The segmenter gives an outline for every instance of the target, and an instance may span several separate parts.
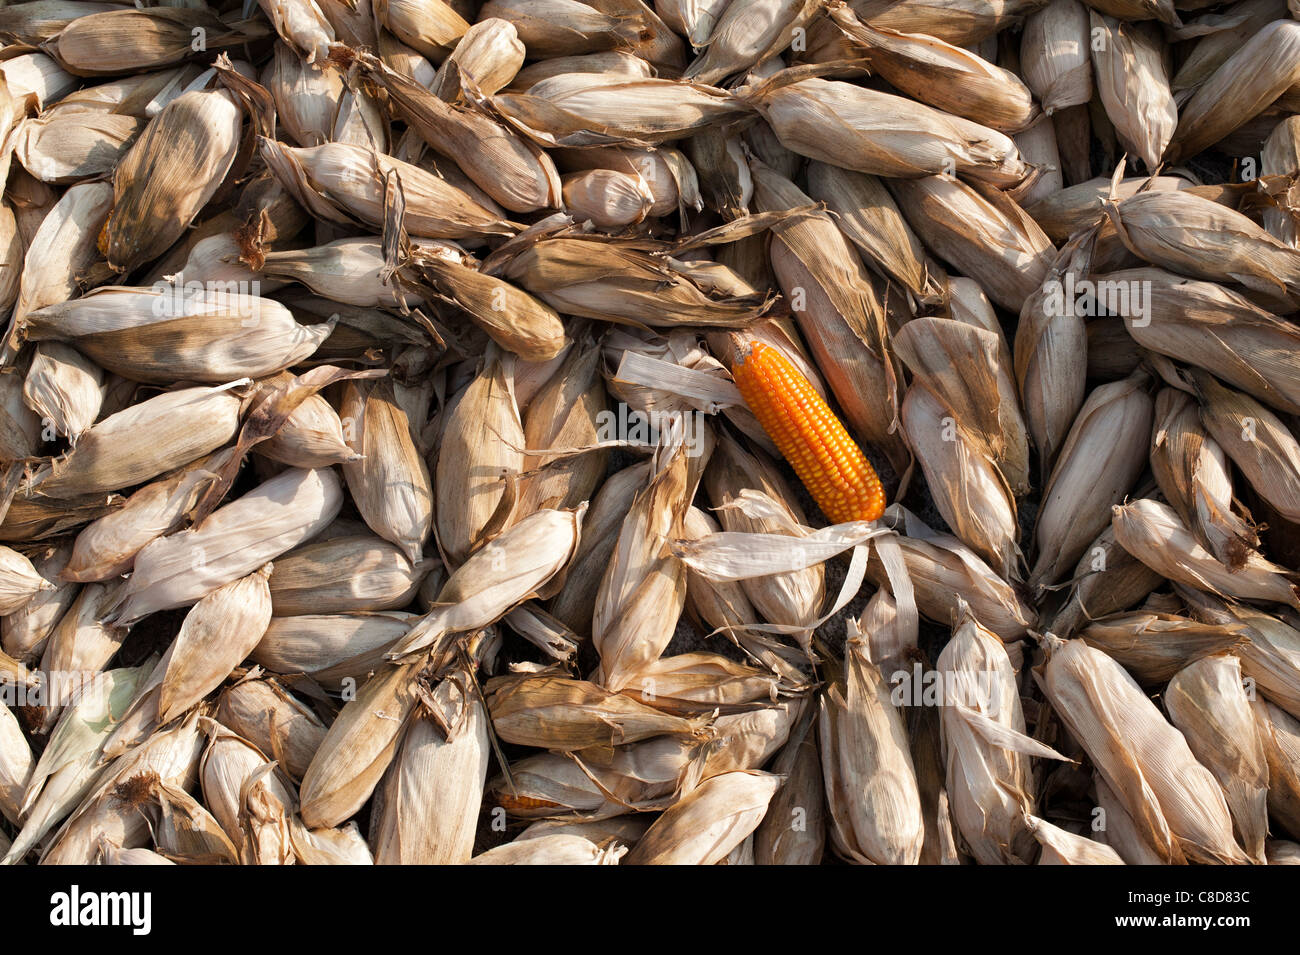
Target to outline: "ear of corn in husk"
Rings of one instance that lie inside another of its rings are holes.
[[[864,648],[850,641],[846,647],[843,682],[835,682],[822,692],[818,733],[828,812],[828,827],[831,843],[838,856],[857,864],[915,864],[919,859],[924,836],[920,798],[901,712],[894,706],[888,685]]]
[[[126,711],[140,683],[147,679],[152,663],[139,667],[108,670],[91,677],[62,714],[33,770],[21,803],[23,818],[22,826],[2,864],[18,862],[71,810],[77,807],[94,786],[103,746],[118,721]]]
[[[155,539],[137,554],[133,573],[114,612],[115,619],[126,624],[155,611],[191,604],[224,584],[240,578],[315,535],[333,519],[342,504],[342,485],[329,469],[309,470],[289,469],[213,512],[200,526]]]
[[[1112,523],[1117,540],[1130,553],[1165,577],[1192,587],[1241,599],[1277,602],[1300,607],[1300,593],[1286,570],[1252,551],[1235,570],[1225,566],[1204,549],[1169,506],[1150,499],[1141,499],[1112,509]]]
[[[217,687],[259,642],[271,618],[271,598],[267,580],[272,570],[268,564],[252,574],[221,587],[199,600],[186,616],[175,639],[138,694],[132,706],[103,750],[108,759],[119,755],[160,726],[166,725]]]
[[[938,109],[1008,134],[1022,130],[1031,124],[1040,113],[1028,87],[1013,72],[1001,68],[966,50],[933,37],[878,28],[861,21],[847,5],[831,11],[831,17],[867,58],[872,71],[900,91]]]
[[[350,425],[349,446],[361,457],[342,466],[352,498],[367,523],[376,534],[400,547],[413,566],[423,560],[423,546],[432,530],[433,520],[432,484],[427,466],[413,443],[406,414],[395,404],[391,384],[348,381],[345,385],[339,417]]]
[[[942,740],[947,763],[947,790],[956,827],[967,850],[982,864],[1030,863],[1034,853],[1028,820],[1037,810],[1029,756],[1061,757],[1051,749],[1028,738],[1015,675],[1003,643],[968,613],[959,623],[937,661],[936,670],[943,678]]]
[[[1245,395],[1224,387],[1209,374],[1198,370],[1191,374],[1201,403],[1200,416],[1206,429],[1259,494],[1284,517],[1293,521],[1300,517],[1300,445],[1283,422],[1262,404]]]
[[[1296,769],[1296,758],[1300,753],[1300,721],[1265,699],[1257,698],[1252,702],[1252,710],[1267,762],[1267,806],[1269,813],[1293,835],[1300,829],[1300,775]]]
[[[1036,817],[1032,817],[1027,821],[1031,833],[1041,846],[1041,852],[1038,865],[1124,865],[1124,861],[1114,849],[1101,842],[1075,834]]]
[[[459,721],[446,732],[427,717],[414,719],[404,734],[398,753],[376,795],[378,808],[371,824],[377,864],[460,864],[469,861],[472,854],[478,814],[483,795],[488,759],[488,720],[466,673],[448,676]]]
[[[1164,683],[1197,660],[1236,649],[1246,639],[1241,624],[1225,625],[1202,623],[1180,615],[1139,609],[1134,611],[1103,616],[1090,621],[1078,634],[1089,645],[1105,652],[1126,668],[1141,683],[1149,685]]]
[[[1134,24],[1116,20],[1093,11],[1090,15],[1093,41],[1091,45],[1096,89],[1122,145],[1142,159],[1150,171],[1155,171],[1174,133],[1179,117],[1163,62],[1163,44],[1157,34]]]
[[[1038,558],[1028,584],[1032,587],[1054,583],[1080,559],[1093,539],[1108,524],[1112,507],[1125,499],[1146,466],[1154,406],[1147,389],[1147,376],[1138,374],[1122,382],[1100,385],[1083,404],[1059,453],[1043,495],[1036,527]]]
[[[305,673],[323,687],[332,688],[343,685],[347,678],[362,679],[382,662],[384,654],[408,632],[417,615],[400,612],[372,612],[305,614],[284,617],[273,617],[261,641],[251,653],[251,659],[271,672],[285,674]]]
[[[668,809],[650,828],[626,858],[625,863],[634,865],[711,864],[718,862],[748,836],[760,823],[780,783],[779,777],[759,772],[727,772],[710,777]]]
[[[276,760],[294,779],[301,779],[327,731],[319,718],[272,680],[245,680],[225,690],[219,698],[216,715],[220,722],[252,743],[263,753]]]
[[[956,620],[960,600],[965,600],[981,624],[1009,643],[1023,637],[1037,616],[1011,586],[965,545],[952,536],[934,532],[913,516],[903,513],[907,536],[898,536],[897,540],[908,578],[914,589],[916,606],[922,614],[942,624],[950,624]],[[867,577],[880,586],[891,586],[887,572],[877,556],[867,566]]]
[[[1246,858],[1232,837],[1232,822],[1222,790],[1210,772],[1196,760],[1179,730],[1169,725],[1131,677],[1109,657],[1079,640],[1064,641],[1046,636],[1047,659],[1038,679],[1054,710],[1095,763],[1098,771],[1119,797],[1152,847],[1168,862],[1242,863]]]
[[[143,744],[113,761],[96,781],[93,792],[55,835],[41,862],[46,865],[88,864],[93,859],[101,837],[120,848],[138,848],[148,844],[148,820],[138,810],[155,777],[161,782],[182,788],[189,786],[195,779],[202,746],[199,716],[195,714],[178,726],[154,734]]]
[[[658,658],[670,642],[686,596],[686,567],[667,549],[670,541],[679,537],[690,499],[690,469],[685,449],[665,447],[661,457],[657,454],[650,483],[637,494],[624,521],[596,598],[592,628],[593,641],[602,661],[594,682],[616,693],[628,685],[640,668]]]
[[[438,595],[438,602],[387,655],[392,659],[406,657],[445,639],[448,634],[480,629],[496,621],[516,605],[533,596],[548,596],[556,590],[555,579],[573,558],[585,509],[585,505],[566,511],[542,509],[521,521],[476,551],[452,573]]]
[[[934,253],[967,275],[975,276],[994,303],[1017,312],[1049,276],[1055,251],[1050,241],[1033,220],[1006,195],[989,191],[982,193],[949,176],[931,176],[926,178],[889,180],[890,189],[911,226]]]
[[[526,440],[513,390],[514,357],[490,350],[481,368],[464,391],[455,399],[444,428],[434,477],[439,501],[456,503],[452,508],[440,507],[435,519],[438,542],[453,563],[463,562],[478,545],[507,493],[507,482],[523,469]],[[512,507],[514,502],[506,500],[503,506]]]
[[[753,94],[757,107],[785,147],[809,158],[861,172],[882,176],[915,178],[953,171],[1004,188],[1017,186],[1032,174],[1009,138],[999,132],[900,97],[837,81],[814,78],[768,88],[760,86]]]
[[[950,408],[924,384],[912,384],[902,405],[902,424],[910,447],[920,463],[940,514],[958,537],[989,563],[1005,578],[1018,578],[1020,561],[1015,498],[992,458],[950,412]],[[992,383],[992,368],[988,380]]]
[[[1195,154],[1219,141],[1259,114],[1300,78],[1300,28],[1294,20],[1278,19],[1258,31],[1236,50],[1199,86],[1194,94],[1180,109],[1177,127],[1166,158],[1173,161]]]
[[[1264,845],[1268,829],[1266,798],[1269,787],[1269,773],[1263,744],[1257,732],[1250,701],[1243,686],[1240,661],[1234,656],[1210,656],[1190,664],[1172,678],[1164,694],[1164,705],[1174,725],[1180,729],[1197,759],[1210,770],[1223,788],[1239,842],[1253,862],[1265,864]]]
[[[1026,19],[1019,52],[1026,83],[1041,102],[1043,111],[1050,116],[1058,110],[1087,103],[1091,98],[1093,88],[1092,69],[1089,55],[1091,35],[1088,8],[1077,0],[1053,0],[1043,8],[1033,13]]]
[[[1300,295],[1300,252],[1282,244],[1245,216],[1208,199],[1184,191],[1164,193],[1140,193],[1127,199],[1106,203],[1106,213],[1127,248],[1152,264],[1199,279],[1221,282],[1237,282],[1260,293],[1288,296]]]

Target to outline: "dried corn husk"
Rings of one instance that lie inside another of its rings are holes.
[[[627,849],[617,845],[601,848],[589,840],[579,836],[563,834],[553,834],[506,844],[474,857],[466,864],[475,865],[536,865],[557,866],[580,865],[617,865]]]
[[[7,615],[23,610],[41,590],[52,590],[53,586],[36,569],[27,557],[7,547],[0,546],[0,614]]]
[[[26,170],[40,180],[50,183],[75,183],[111,172],[145,126],[145,121],[134,116],[103,112],[54,111],[49,116],[24,121],[19,128],[13,144],[14,155]]]
[[[139,683],[148,677],[151,663],[141,667],[109,670],[89,678],[60,718],[34,768],[22,800],[23,823],[20,831],[1,864],[11,864],[20,860],[33,847],[70,811],[77,807],[94,786],[104,742],[128,706]]]
[[[563,587],[551,601],[548,610],[580,636],[589,636],[596,599],[602,578],[609,564],[620,535],[622,524],[638,491],[647,484],[650,472],[648,463],[637,463],[623,469],[607,477],[593,499],[585,517],[577,549],[568,567]]]
[[[99,415],[102,400],[103,370],[69,346],[50,341],[36,348],[24,384],[24,399],[33,410],[41,416],[45,426],[69,438],[74,445],[78,436],[91,427]]]
[[[1042,848],[1038,865],[1124,865],[1124,861],[1114,849],[1104,843],[1075,834],[1035,817],[1026,820],[1030,831]]]
[[[643,674],[638,683],[621,693],[612,693],[585,681],[546,676],[503,677],[488,684],[486,697],[496,734],[504,741],[557,751],[569,751],[604,745],[621,745],[664,734],[691,735],[699,729],[700,722],[662,712],[646,704],[658,692],[656,683],[647,684]]]
[[[1155,32],[1093,12],[1090,16],[1092,41],[1091,45],[1096,89],[1122,145],[1142,159],[1150,171],[1155,171],[1174,133],[1179,117],[1163,62],[1164,45]]]
[[[524,418],[524,437],[528,450],[541,453],[548,448],[570,449],[594,445],[600,439],[599,426],[607,401],[600,373],[600,348],[589,344],[571,349],[556,372],[530,402]],[[562,457],[539,453],[527,454],[522,463],[524,473],[518,491],[518,514],[529,514],[540,508],[572,508],[590,499],[606,473],[607,452],[598,451],[570,457]]]
[[[1087,370],[1087,342],[1086,327],[1074,297],[1065,293],[1073,276],[1081,268],[1077,256],[1083,242],[1081,238],[1072,241],[1063,249],[1037,289],[1024,301],[1014,342],[1015,372],[1029,430],[1038,451],[1040,466],[1047,474],[1085,398]]]
[[[357,453],[348,446],[339,416],[328,402],[319,395],[309,395],[294,409],[278,432],[256,446],[256,454],[298,468],[326,467],[355,460]]]
[[[586,505],[574,510],[540,510],[521,521],[476,551],[452,573],[440,592],[436,604],[387,655],[391,659],[406,657],[431,645],[437,645],[450,634],[482,629],[499,619],[515,606],[534,596],[548,597],[556,590],[554,581],[573,557]]]
[[[336,475],[328,469],[309,470],[289,469],[213,512],[200,526],[153,540],[136,555],[133,573],[114,612],[116,620],[127,624],[155,611],[189,605],[224,584],[248,575],[263,564],[316,535],[334,518],[342,504],[342,488]]]
[[[775,55],[790,44],[793,37],[799,34],[819,10],[820,4],[811,0],[760,0],[748,3],[729,3],[721,12],[705,43],[699,43],[706,51],[688,67],[685,75],[702,83],[716,84],[727,76],[746,71]]]
[[[1006,578],[1019,577],[1020,556],[1016,540],[1019,534],[1014,496],[994,462],[970,432],[952,417],[949,407],[924,384],[912,384],[902,405],[902,425],[910,447],[920,463],[940,514],[956,535]]]
[[[242,116],[230,93],[215,90],[187,92],[167,105],[144,130],[114,172],[114,205],[106,227],[106,250],[109,264],[119,271],[128,271],[162,253],[182,235],[202,207],[212,198],[234,161],[239,142]]]
[[[340,416],[344,423],[349,445],[361,458],[342,465],[352,498],[367,523],[376,534],[400,547],[412,565],[422,561],[424,544],[432,530],[433,518],[432,485],[428,469],[413,441],[407,417],[394,400],[391,384],[348,381],[344,385]]]
[[[328,56],[335,39],[334,28],[314,0],[258,0],[259,4],[275,28],[283,42],[302,55],[306,63],[311,64]]]
[[[274,759],[295,779],[301,779],[326,733],[326,728],[317,716],[290,695],[277,682],[266,680],[244,680],[224,691],[219,697],[216,715],[222,724],[252,743],[263,753]]]
[[[922,614],[946,626],[956,621],[960,602],[964,600],[981,623],[1008,643],[1020,639],[1034,623],[1036,615],[1015,590],[965,545],[950,535],[936,533],[908,514],[906,520],[907,535],[897,537],[908,576],[914,588],[916,607]],[[891,586],[888,575],[877,557],[873,557],[867,568],[867,577],[879,586]],[[900,593],[894,592],[894,597],[901,600]]]
[[[266,25],[247,19],[234,26],[228,24],[207,7],[169,7],[119,9],[82,16],[73,20],[48,42],[47,48],[68,71],[79,76],[115,75],[132,70],[158,69],[189,59],[196,52],[195,43],[201,37],[203,50],[234,46],[265,37],[270,32]]]
[[[683,263],[668,256],[649,254],[630,242],[573,235],[527,243],[505,265],[499,274],[519,284],[562,313],[603,320],[664,327],[683,325],[744,326],[759,317],[770,303],[733,272],[726,284],[705,280]],[[725,276],[731,271],[718,266]]]
[[[192,785],[203,745],[197,713],[178,726],[152,735],[145,743],[110,763],[96,780],[93,792],[56,834],[41,860],[43,865],[90,864],[98,850],[101,838],[120,848],[136,848],[145,846],[149,838],[149,823],[139,809],[141,800],[153,784],[152,779],[180,788]]]
[[[776,696],[777,680],[775,676],[712,653],[692,652],[658,659],[639,671],[636,678],[621,692],[649,707],[680,716],[717,712],[731,712],[746,708],[747,704],[773,700]]]
[[[967,851],[981,864],[1029,863],[1033,857],[1033,840],[1027,822],[1037,809],[1029,755],[1059,757],[1049,748],[1028,738],[1015,673],[1002,641],[968,614],[962,619],[938,659],[935,670],[943,679],[942,739],[946,760],[946,782],[954,822]]]
[[[318,748],[302,780],[300,813],[303,823],[310,828],[330,828],[351,817],[368,799],[395,755],[401,732],[416,704],[415,681],[420,665],[418,660],[412,663],[383,665],[359,690],[355,698],[343,707]]]
[[[531,212],[559,205],[561,186],[558,173],[550,156],[512,127],[479,110],[446,102],[417,82],[371,58],[363,58],[369,77],[387,94],[399,113],[425,142],[441,153],[454,157],[459,168],[481,189],[504,208],[519,212]],[[305,160],[310,176],[316,160]]]
[[[1093,87],[1092,69],[1089,54],[1091,37],[1088,8],[1077,0],[1053,0],[1043,8],[1031,14],[1025,21],[1019,53],[1026,83],[1040,101],[1044,112],[1050,116],[1057,110],[1086,103],[1091,99]]]
[[[1233,656],[1204,657],[1182,669],[1170,682],[1164,694],[1164,705],[1174,725],[1182,731],[1193,753],[1213,774],[1223,788],[1239,842],[1254,862],[1265,865],[1264,846],[1268,828],[1266,798],[1269,788],[1269,772],[1263,743],[1257,731],[1250,700],[1243,688],[1240,660]]]
[[[1232,822],[1224,796],[1212,774],[1194,758],[1183,735],[1166,721],[1138,685],[1117,663],[1080,640],[1062,641],[1050,636],[1046,638],[1047,659],[1039,681],[1055,712],[1086,751],[1109,786],[1123,802],[1145,839],[1168,862],[1242,863],[1246,859],[1232,838]]]
[[[967,175],[1001,188],[1016,187],[1033,172],[1020,158],[1012,141],[997,131],[897,96],[841,82],[813,78],[755,92],[756,106],[786,148],[808,158],[878,176],[914,178],[947,173]]]
[[[397,609],[409,604],[429,567],[428,561],[411,564],[399,548],[375,537],[347,536],[311,544],[290,552],[276,561],[269,584],[275,616]]]
[[[1285,518],[1292,521],[1300,520],[1300,446],[1287,426],[1264,405],[1245,395],[1222,386],[1211,375],[1197,370],[1192,375],[1201,405],[1200,416],[1206,429],[1260,495]]]
[[[63,458],[57,459],[36,476],[36,485],[43,496],[65,498],[101,493],[146,480],[193,461],[234,437],[242,400],[227,386],[209,388],[198,387],[163,393],[108,417],[82,433],[76,447]]]
[[[1204,549],[1169,506],[1150,499],[1143,499],[1113,508],[1112,523],[1117,540],[1131,554],[1169,579],[1200,589],[1242,599],[1278,602],[1300,607],[1300,594],[1287,571],[1254,552],[1250,553],[1239,567],[1230,570]]]
[[[929,249],[967,275],[978,276],[982,287],[996,304],[1017,312],[1048,277],[1055,251],[1050,241],[1034,221],[1010,199],[1001,194],[982,193],[949,176],[931,176],[926,178],[890,180],[889,186],[905,217]]]
[[[439,67],[438,74],[430,89],[436,95],[449,102],[455,102],[462,94],[462,77],[467,78],[482,94],[493,95],[512,83],[523,66],[527,51],[514,25],[507,20],[489,17],[472,25],[460,39],[451,54]]]
[[[77,586],[63,581],[59,577],[71,554],[67,545],[48,549],[32,561],[33,568],[50,586],[39,590],[20,608],[0,618],[0,645],[5,653],[20,661],[30,662],[39,656],[55,625],[74,600],[78,591]]]
[[[1220,282],[1238,282],[1252,290],[1279,295],[1300,295],[1300,251],[1283,245],[1244,215],[1205,198],[1183,191],[1163,193],[1141,193],[1120,201],[1106,203],[1106,213],[1127,249],[1153,264],[1191,277]]]
[[[1097,841],[1111,846],[1127,865],[1165,865],[1164,860],[1143,838],[1132,818],[1123,804],[1100,774],[1094,773],[1093,781],[1097,800],[1092,827],[1097,834]]]
[[[832,11],[831,17],[867,59],[873,73],[882,77],[898,90],[939,110],[1008,134],[1021,131],[1034,122],[1040,112],[1029,89],[1013,72],[999,67],[966,50],[933,37],[878,28],[863,22],[846,5]]]
[[[7,705],[0,708],[0,813],[12,824],[18,824],[24,794],[29,784],[36,761],[15,716]]]
[[[822,692],[818,732],[828,812],[828,827],[831,843],[838,856],[857,864],[917,864],[924,837],[920,798],[901,712],[892,704],[888,684],[866,654],[866,648],[850,641],[846,647],[844,679]]]
[[[1154,408],[1145,375],[1139,374],[1123,381],[1098,386],[1083,404],[1060,451],[1043,495],[1035,532],[1039,556],[1029,580],[1031,588],[1054,584],[1079,561],[1097,534],[1106,527],[1113,507],[1125,499],[1146,467]]]
[[[373,7],[377,24],[390,31],[400,40],[434,61],[441,61],[455,46],[458,40],[469,29],[469,24],[449,5],[441,0],[430,0],[418,3],[411,0],[373,0]]]
[[[463,563],[493,525],[501,526],[506,515],[496,516],[499,506],[511,507],[514,503],[506,498],[506,481],[523,470],[526,440],[513,390],[514,357],[490,351],[483,365],[463,393],[455,399],[445,425],[434,476],[439,501],[456,503],[451,507],[440,507],[436,517],[437,540],[452,564]]]
[[[133,380],[164,383],[187,380],[217,383],[244,377],[267,377],[310,356],[336,326],[332,320],[316,325],[299,325],[287,307],[260,295],[259,283],[221,277],[204,282],[192,275],[197,286],[176,284],[144,289],[113,287],[97,290],[82,297],[45,306],[25,315],[26,336],[34,342],[61,341],[70,343],[102,367]]]
[[[1242,625],[1227,626],[1203,623],[1176,614],[1137,610],[1097,618],[1089,622],[1079,635],[1088,644],[1105,652],[1132,673],[1139,682],[1148,685],[1165,683],[1183,669],[1201,658],[1233,650],[1245,640]]]
[[[1041,5],[1042,0],[902,0],[891,4],[881,4],[868,8],[866,18],[872,25],[880,28],[934,36],[954,45],[971,45],[1014,25]]]
[[[462,238],[488,234],[505,235],[513,233],[513,227],[449,182],[414,165],[358,145],[334,142],[310,148],[293,148],[263,137],[259,139],[260,154],[287,191],[312,214],[334,222],[348,223],[354,218],[375,228],[384,226],[386,180],[393,176],[400,182],[404,201],[402,225],[413,236],[439,238]]]
[[[1218,142],[1261,113],[1286,90],[1300,81],[1300,24],[1290,19],[1278,19],[1262,28],[1247,40],[1208,77],[1179,111],[1178,125],[1166,157],[1171,162],[1193,155]]]
[[[1267,761],[1267,806],[1269,813],[1293,835],[1300,827],[1300,775],[1297,771],[1296,757],[1300,754],[1300,721],[1267,700],[1257,698],[1251,707]]]
[[[399,750],[376,794],[378,809],[373,816],[371,838],[378,864],[461,864],[470,861],[489,759],[488,722],[482,705],[469,684],[470,677],[463,673],[447,679],[455,682],[457,722],[445,730],[429,718],[415,719],[406,731]]]
[[[1152,436],[1151,462],[1154,475],[1165,497],[1202,544],[1222,563],[1230,567],[1239,565],[1248,551],[1258,547],[1259,539],[1253,527],[1232,510],[1232,484],[1226,456],[1221,446],[1206,433],[1191,397],[1175,389],[1165,389],[1158,397],[1155,429]]]
[[[476,324],[503,349],[519,356],[523,361],[538,362],[555,358],[569,342],[559,315],[547,305],[506,281],[441,255],[425,255],[418,258],[419,275],[445,299],[464,310]]]
[[[729,436],[723,436],[703,477],[705,489],[723,527],[727,532],[750,533],[771,533],[796,536],[806,520],[785,480],[767,459],[750,453]],[[814,562],[805,569],[742,580],[743,591],[755,609],[771,624],[803,629],[810,628],[819,617],[825,597],[825,569],[822,563]],[[776,509],[772,514],[749,513],[734,504],[746,490],[761,492]],[[795,633],[802,644],[808,644],[807,633]]]
[[[175,639],[140,690],[128,713],[105,745],[105,757],[116,757],[189,709],[220,685],[261,639],[271,619],[271,600],[267,580],[272,569],[268,564],[252,574],[221,587],[199,600],[186,616]]]
[[[637,494],[625,519],[596,599],[592,628],[593,641],[602,661],[594,681],[615,693],[629,685],[637,671],[658,658],[669,643],[686,599],[686,567],[666,548],[670,541],[680,537],[690,498],[688,487],[691,468],[683,448],[667,451],[650,483]]]
[[[727,772],[710,777],[673,805],[654,823],[629,854],[625,863],[634,865],[713,864],[725,857],[758,827],[780,783],[780,777],[758,772]]]
[[[825,203],[836,218],[836,223],[847,237],[867,258],[865,262],[901,284],[919,298],[931,293],[924,250],[880,180],[875,177],[842,169],[827,163],[814,161],[808,165],[808,190],[812,198]]]
[[[273,673],[287,674],[305,673],[322,686],[329,688],[344,687],[364,678],[378,667],[387,651],[408,632],[418,615],[401,612],[354,612],[330,614],[305,614],[273,618],[262,639],[249,658]]]

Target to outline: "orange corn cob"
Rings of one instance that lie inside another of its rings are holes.
[[[792,467],[825,515],[834,523],[878,519],[884,511],[885,495],[876,472],[836,416],[806,378],[778,351],[759,341],[743,345],[732,368],[733,379],[752,412]]]

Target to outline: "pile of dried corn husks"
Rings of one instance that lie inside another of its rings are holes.
[[[39,0],[0,8],[0,305],[8,316],[0,377],[0,849],[6,863],[1115,863],[1300,863],[1300,328],[1300,252],[1293,196],[1300,160],[1300,25],[1284,0],[542,0],[269,0],[137,7],[103,0]]]

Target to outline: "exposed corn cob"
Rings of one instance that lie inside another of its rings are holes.
[[[758,341],[740,352],[732,366],[733,376],[746,401],[829,519],[835,523],[857,520],[875,520],[884,513],[885,493],[875,471],[827,405],[790,363],[771,347]]]

